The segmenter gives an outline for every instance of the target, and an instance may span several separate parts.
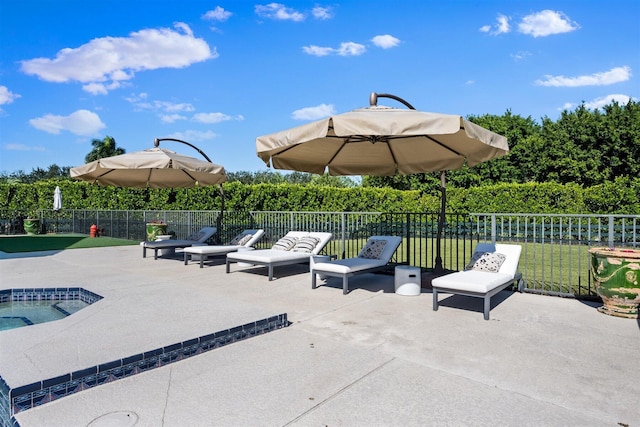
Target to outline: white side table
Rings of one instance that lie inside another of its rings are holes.
[[[163,249],[159,249],[159,255],[162,256],[171,255],[175,254],[175,248],[167,248]],[[158,235],[156,239],[156,241],[169,240],[171,239],[172,235]]]
[[[421,292],[421,270],[419,267],[405,266],[395,266],[395,276],[394,281],[395,289],[395,293],[399,295],[412,296],[418,296]]]

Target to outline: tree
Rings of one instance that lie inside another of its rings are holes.
[[[91,143],[93,147],[92,151],[87,154],[84,161],[88,163],[96,160],[107,157],[124,154],[125,152],[124,148],[117,147],[115,139],[112,137],[107,135],[104,139],[93,139]]]

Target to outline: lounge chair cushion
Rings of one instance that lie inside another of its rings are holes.
[[[451,273],[433,280],[432,286],[446,288],[445,292],[453,290],[486,294],[496,288],[506,283],[510,283],[514,279],[513,275],[506,273],[493,273],[484,271],[472,270]]]
[[[288,236],[284,236],[275,243],[272,247],[272,249],[277,250],[288,251],[292,249],[295,245],[298,239],[295,237]]]
[[[464,271],[473,270],[497,273],[506,259],[504,254],[496,252],[489,252],[477,251],[472,256],[471,260],[465,268]]]
[[[387,242],[386,240],[370,238],[365,245],[361,251],[358,256],[359,258],[372,259],[379,259],[384,250],[385,246]]]
[[[205,231],[201,230],[199,231],[194,233],[187,237],[185,240],[194,241],[198,242],[199,241],[207,234]]]
[[[320,241],[320,239],[316,237],[310,236],[299,237],[295,243],[291,251],[295,252],[299,252],[310,253],[313,251]]]
[[[229,245],[233,245],[244,246],[248,241],[252,239],[253,235],[248,233],[241,233],[229,242]]]

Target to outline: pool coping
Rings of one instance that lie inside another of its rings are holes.
[[[286,312],[242,325],[194,338],[141,353],[86,368],[52,378],[45,379],[18,387],[10,388],[4,379],[0,376],[0,427],[20,426],[13,415],[41,405],[76,393],[88,389],[122,379],[157,368],[240,341],[286,327],[290,325]]]

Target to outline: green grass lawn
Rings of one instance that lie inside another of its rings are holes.
[[[135,241],[117,238],[105,237],[92,238],[84,234],[48,234],[44,235],[30,235],[4,236],[0,237],[0,251],[10,253],[55,250],[116,246],[134,245],[138,245],[140,241]]]

